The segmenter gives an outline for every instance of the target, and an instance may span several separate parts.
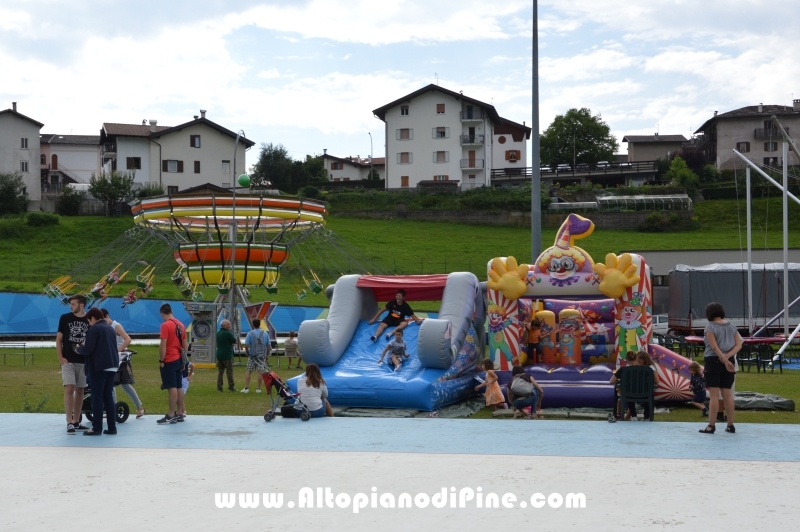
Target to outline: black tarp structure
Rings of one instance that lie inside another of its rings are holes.
[[[726,318],[739,327],[747,327],[747,263],[727,263],[696,267],[678,264],[669,274],[670,299],[669,312],[669,324],[672,329],[702,329],[705,325],[705,306],[711,302],[721,303],[726,310]],[[761,326],[784,309],[782,282],[784,275],[784,263],[768,263],[764,264],[752,264],[753,316],[756,326]],[[789,304],[800,296],[800,264],[789,262]],[[789,326],[796,326],[800,319],[800,303],[789,309]],[[771,326],[776,329],[784,323],[782,319]]]

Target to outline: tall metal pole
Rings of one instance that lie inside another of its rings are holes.
[[[236,190],[238,181],[238,177],[236,169],[236,157],[239,140],[244,134],[243,130],[239,130],[236,135],[233,158],[233,190],[232,217],[230,230],[231,244],[231,283],[229,291],[229,302],[230,306],[229,313],[234,336],[238,338],[241,331],[239,321],[236,317],[235,313],[236,307],[236,275],[235,275],[237,232],[238,226],[236,218]]]
[[[369,180],[373,179],[373,173],[372,175],[373,169],[373,141],[371,136],[371,132],[367,132],[370,138],[370,146],[371,144],[370,153],[370,169],[368,178]]]
[[[532,189],[531,200],[531,263],[535,262],[541,252],[541,192],[539,118],[539,90],[538,67],[538,0],[534,0],[533,4],[532,71],[532,109],[531,138],[532,142],[531,157],[531,185]]]
[[[747,251],[748,273],[747,285],[748,295],[748,333],[751,337],[753,333],[753,316],[752,307],[753,303],[752,298],[752,236],[751,227],[752,229],[751,213],[751,171],[749,165],[746,169],[746,191],[747,215],[746,219],[747,225]]]
[[[789,314],[788,310],[789,300],[788,254],[788,164],[789,144],[784,136],[783,149],[783,194],[782,198],[783,218],[783,249],[784,265],[783,288],[784,314],[784,330],[785,338],[789,338]]]

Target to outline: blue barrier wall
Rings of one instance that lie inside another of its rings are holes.
[[[60,316],[69,311],[69,307],[44,295],[19,293],[0,293],[0,335],[51,334],[56,333]],[[108,309],[111,317],[121,323],[129,334],[157,334],[162,321],[159,312],[160,305],[166,302],[171,304],[175,317],[182,322],[188,324],[190,319],[183,306],[182,301],[175,301],[151,299],[141,299],[134,304],[121,308],[122,298],[108,297],[99,307]],[[319,307],[295,307],[278,305],[271,317],[270,321],[278,332],[296,331],[305,319],[318,319],[327,309]],[[242,323],[243,331],[249,331],[249,325]]]

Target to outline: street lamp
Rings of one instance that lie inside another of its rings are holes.
[[[241,331],[239,325],[239,321],[235,319],[236,299],[236,289],[235,262],[238,224],[236,218],[236,189],[238,184],[241,183],[245,186],[249,185],[250,177],[243,173],[238,179],[234,177],[233,186],[232,219],[230,228],[231,248],[231,284],[229,292],[230,296],[229,304],[230,304],[229,310],[230,318],[234,334],[237,338]],[[233,158],[233,170],[232,175],[236,177],[236,157],[239,139],[245,136],[244,130],[239,130],[236,135]]]
[[[367,132],[370,138],[370,146],[371,144],[370,153],[370,169],[368,177],[369,180],[373,179],[373,173],[372,175],[373,169],[373,143],[371,135],[371,132]]]

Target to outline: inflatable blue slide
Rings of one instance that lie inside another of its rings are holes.
[[[473,274],[460,272],[445,275],[397,276],[342,276],[332,288],[331,305],[327,319],[303,321],[299,329],[299,348],[305,362],[318,364],[329,391],[329,401],[335,406],[386,408],[404,408],[431,411],[468,397],[474,392],[473,370],[480,354],[484,352],[484,334],[485,308],[479,280]],[[441,300],[440,311],[436,317],[426,318],[419,326],[412,322],[403,331],[409,357],[398,371],[394,371],[387,358],[379,366],[378,361],[388,341],[381,337],[376,343],[370,340],[378,324],[369,325],[367,321],[378,312],[378,302],[394,299],[396,291],[401,288],[406,291],[406,301]],[[297,391],[297,377],[288,381],[291,390]]]

